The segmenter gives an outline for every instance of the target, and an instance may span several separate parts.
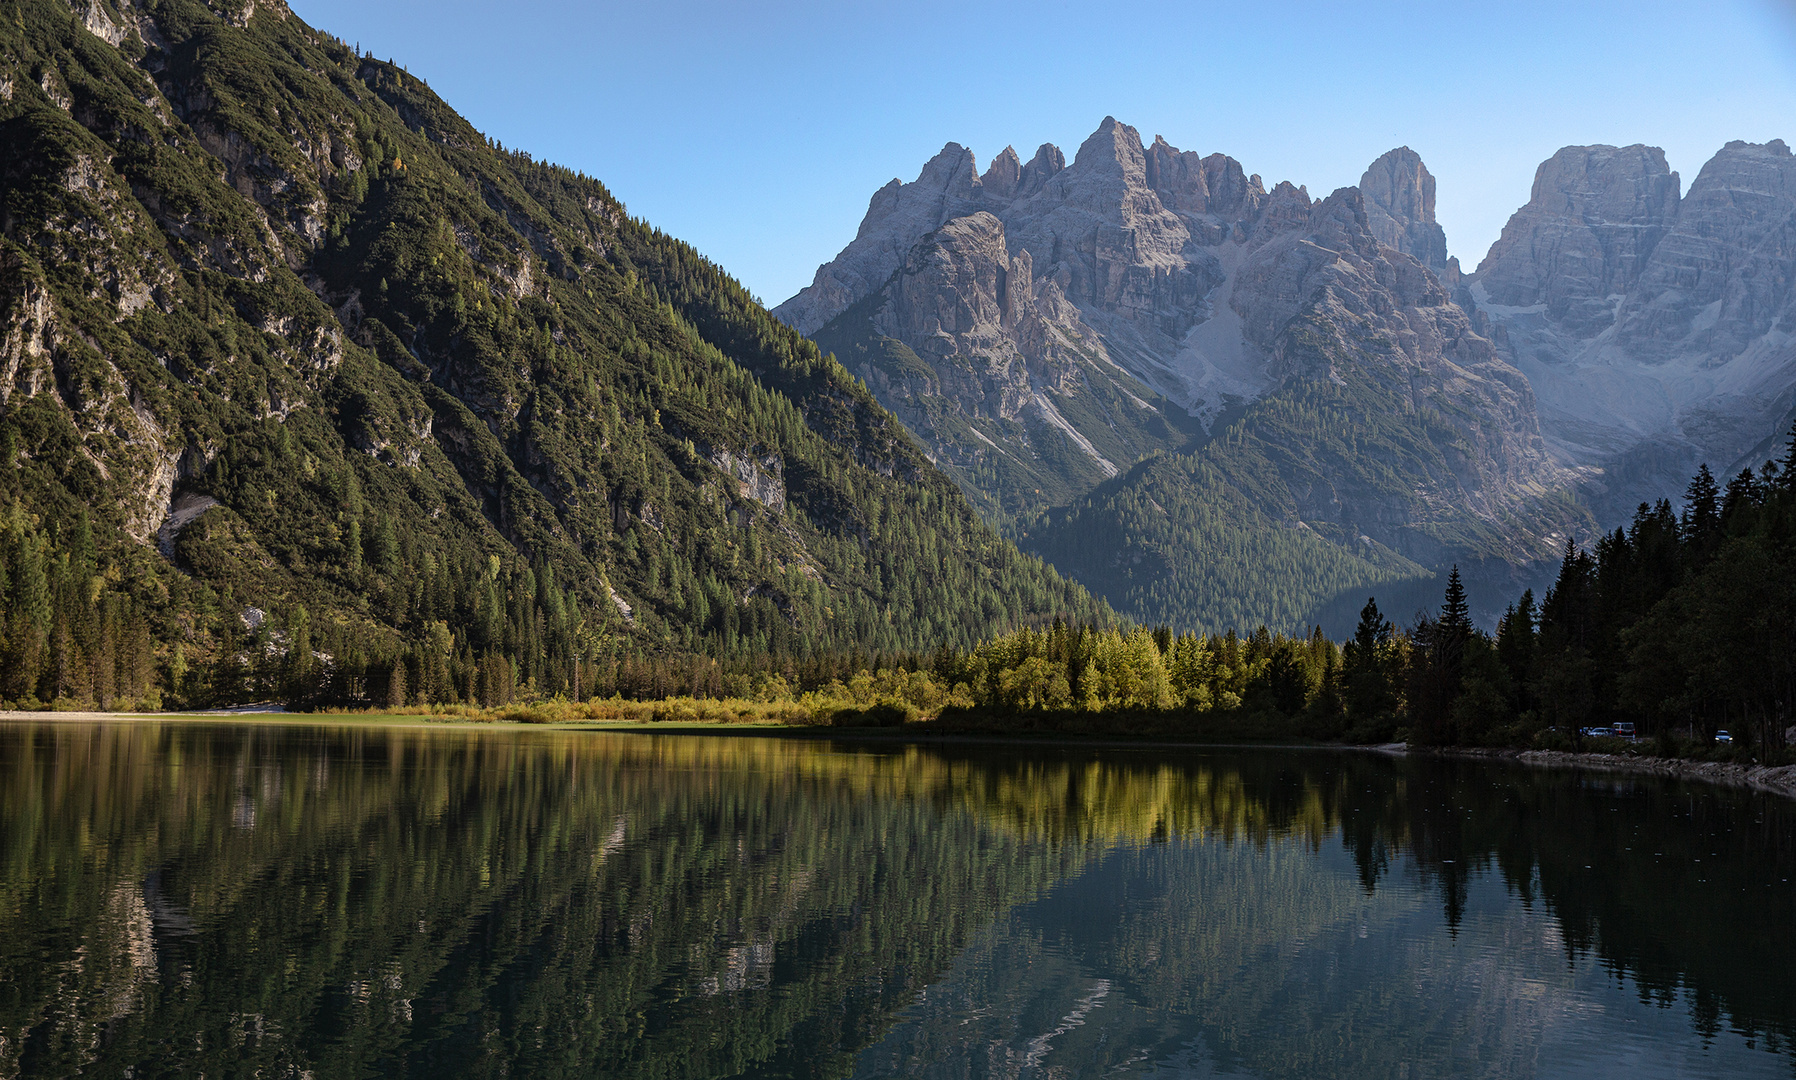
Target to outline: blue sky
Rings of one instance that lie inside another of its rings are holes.
[[[947,140],[972,147],[982,166],[1010,143],[1026,158],[1043,141],[1072,152],[1107,114],[1187,150],[1228,152],[1270,184],[1289,178],[1318,196],[1356,181],[1367,163],[1392,146],[1412,146],[1438,178],[1440,215],[1452,253],[1473,268],[1511,212],[1525,201],[1536,165],[1563,144],[1642,142],[1663,147],[1687,188],[1709,156],[1729,139],[1796,141],[1796,0],[1713,0],[1707,3],[1258,4],[1138,3],[736,3],[690,0],[622,4],[518,0],[502,5],[459,0],[289,0],[300,17],[420,76],[480,129],[507,145],[596,175],[637,215],[694,244],[771,304],[787,298],[853,236],[872,192],[896,175],[908,181]]]

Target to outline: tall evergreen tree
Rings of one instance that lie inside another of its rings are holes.
[[[1745,468],[1728,483],[1721,502],[1720,519],[1723,528],[1731,532],[1743,527],[1742,515],[1746,514],[1762,502],[1764,493],[1759,477],[1749,468]]]
[[[1685,505],[1682,526],[1685,538],[1703,543],[1711,542],[1721,525],[1720,504],[1720,490],[1706,462],[1687,487],[1684,498]]]
[[[1344,650],[1342,677],[1343,696],[1351,737],[1368,740],[1387,737],[1400,705],[1393,652],[1394,626],[1381,613],[1374,598],[1369,598],[1362,611],[1353,637]]]
[[[1443,631],[1461,640],[1470,635],[1473,629],[1469,611],[1469,604],[1459,571],[1456,564],[1451,567],[1445,593],[1440,622]]]

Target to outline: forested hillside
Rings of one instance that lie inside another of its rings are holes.
[[[1325,279],[1277,335],[1283,382],[1217,426],[1214,437],[1183,453],[1156,455],[1066,506],[1045,513],[1022,543],[1141,621],[1217,631],[1260,624],[1298,634],[1317,622],[1344,633],[1367,592],[1402,598],[1405,614],[1422,591],[1437,596],[1436,567],[1458,561],[1487,596],[1515,581],[1518,550],[1546,556],[1545,541],[1588,531],[1590,516],[1565,490],[1529,483],[1528,453],[1538,453],[1538,439],[1518,438],[1490,415],[1523,408],[1526,383],[1500,367],[1433,279],[1417,274],[1405,283],[1417,295],[1402,299],[1412,317],[1437,319],[1455,345],[1449,359],[1431,367],[1410,361],[1404,332],[1378,305],[1363,303],[1338,281]],[[1364,228],[1358,199],[1337,196],[1343,219]]]
[[[863,707],[900,699],[953,725],[1181,736],[1203,740],[1316,738],[1347,741],[1565,749],[1591,746],[1580,733],[1629,722],[1662,756],[1715,753],[1763,762],[1787,762],[1796,731],[1796,434],[1794,428],[1782,456],[1719,485],[1705,465],[1691,481],[1677,510],[1669,499],[1640,505],[1631,523],[1584,545],[1568,539],[1558,577],[1540,600],[1527,590],[1506,608],[1493,635],[1475,626],[1459,569],[1451,570],[1439,605],[1403,626],[1387,618],[1377,597],[1364,600],[1354,635],[1338,646],[1316,631],[1305,640],[1259,630],[1250,637],[1067,629],[1023,630],[985,643],[971,653],[938,653],[925,679],[889,673],[834,689]],[[1716,751],[1718,730],[1731,734]]]
[[[312,700],[507,700],[514,694],[608,690],[645,658],[684,667],[698,686],[731,657],[971,644],[996,630],[1052,618],[1107,619],[1102,604],[993,534],[863,387],[690,248],[635,219],[596,181],[490,144],[416,78],[308,27],[280,4],[242,0],[19,0],[0,21],[0,508],[6,606],[0,699],[203,704],[271,693]]]

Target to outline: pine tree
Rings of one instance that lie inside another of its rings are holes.
[[[185,694],[189,668],[186,659],[184,643],[177,641],[173,647],[169,665],[169,683],[178,700],[174,703],[178,705],[184,703],[181,696]]]
[[[1721,501],[1720,518],[1722,525],[1730,530],[1737,528],[1743,512],[1760,504],[1763,500],[1764,493],[1759,480],[1751,468],[1746,468],[1729,482]]]
[[[1516,689],[1516,708],[1521,709],[1529,708],[1529,695],[1526,689],[1531,684],[1535,664],[1537,611],[1532,589],[1526,590],[1518,602],[1509,606],[1499,624],[1496,646],[1499,659],[1507,670]]]
[[[7,425],[0,432],[0,494],[16,494],[19,451],[16,434],[12,426]]]
[[[303,606],[296,606],[289,617],[287,629],[287,651],[284,665],[281,692],[285,702],[302,703],[308,701],[314,693],[314,662],[309,614]]]
[[[345,544],[347,560],[346,566],[351,576],[359,576],[363,566],[363,544],[361,527],[359,519],[353,519],[349,522]]]
[[[1392,655],[1394,627],[1381,613],[1373,597],[1363,608],[1353,639],[1346,646],[1341,677],[1344,703],[1352,738],[1366,740],[1388,739],[1400,704]],[[1227,640],[1233,641],[1232,630]]]
[[[1370,598],[1362,610],[1351,646],[1356,649],[1361,657],[1369,657],[1389,641],[1393,632],[1393,625],[1382,616],[1374,598]]]

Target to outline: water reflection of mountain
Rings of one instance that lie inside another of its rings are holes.
[[[1066,968],[1064,1014],[1113,1010],[1125,994],[1155,1003],[1135,1045],[1176,1045],[1182,1016],[1212,1016],[1210,1052],[1268,1074],[1322,1060],[1350,1029],[1388,1062],[1399,1030],[1465,1039],[1438,1015],[1398,1015],[1379,1001],[1372,977],[1342,1017],[1268,1038],[1256,1016],[1293,1009],[1320,938],[1421,915],[1460,926],[1493,888],[1558,914],[1568,960],[1606,965],[1661,1000],[1693,1000],[1698,1022],[1790,1040],[1796,997],[1783,974],[1793,957],[1790,808],[1768,800],[1645,782],[1588,786],[1561,774],[1332,754],[1171,755],[856,749],[782,740],[360,729],[14,726],[0,729],[0,1076],[104,1072],[296,1075],[846,1075],[862,1050],[934,1061],[917,1010],[970,987],[965,965],[984,955],[995,987],[1026,963]],[[1526,1053],[1527,994],[1506,996],[1476,1037]],[[1005,938],[1010,917],[1053,894],[1062,937]],[[1081,1021],[1041,1045],[1073,1048],[1099,1028]],[[1086,973],[1121,972],[1113,987]]]

